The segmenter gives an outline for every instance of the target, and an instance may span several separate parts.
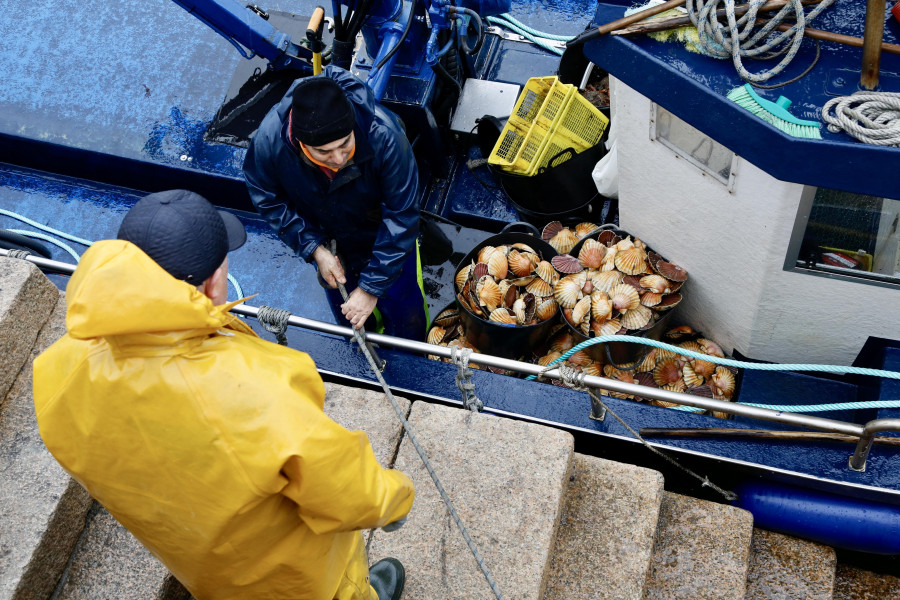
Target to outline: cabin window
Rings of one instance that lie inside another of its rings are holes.
[[[820,275],[861,280],[892,287],[900,287],[900,199],[878,197],[829,189],[808,187],[803,195],[785,268],[805,271]]]
[[[651,120],[650,135],[651,139],[659,142],[670,149],[679,157],[700,169],[702,173],[724,184],[731,192],[735,170],[733,166],[735,158],[734,153],[654,102],[651,107]]]

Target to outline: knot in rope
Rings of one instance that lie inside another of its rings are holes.
[[[462,401],[465,408],[474,412],[481,412],[484,407],[483,403],[474,393],[475,385],[472,381],[472,372],[468,365],[470,356],[473,351],[469,348],[460,348],[456,346],[451,346],[451,361],[458,366],[458,371],[455,380],[457,386],[461,392],[462,396]]]
[[[849,135],[865,143],[869,144],[900,147],[900,93],[860,91],[848,96],[843,96],[829,100],[822,109],[822,118],[828,125],[828,130],[834,133],[844,131]]]
[[[11,249],[7,251],[7,255],[9,258],[20,259],[24,260],[28,256],[32,253],[26,250],[16,249]]]
[[[267,331],[275,335],[277,343],[284,346],[288,346],[286,332],[288,320],[291,315],[289,311],[268,306],[263,305],[258,308],[257,319]]]
[[[589,389],[585,382],[586,374],[579,367],[571,367],[563,363],[559,364],[560,378],[561,380],[566,386],[578,391],[586,391]]]
[[[731,58],[741,78],[750,82],[764,82],[783,71],[796,55],[803,40],[806,21],[811,20],[832,4],[835,0],[823,0],[809,14],[805,13],[801,0],[791,0],[761,28],[754,32],[758,10],[767,0],[750,0],[748,11],[741,18],[736,18],[734,0],[724,0],[727,24],[718,22],[717,7],[723,0],[687,0],[686,4],[689,17],[698,30],[699,44],[702,50],[710,56],[722,59]],[[754,74],[744,68],[741,58],[765,59],[774,58],[783,54],[784,58],[774,68]],[[786,18],[795,18],[796,22],[790,30],[769,36]]]

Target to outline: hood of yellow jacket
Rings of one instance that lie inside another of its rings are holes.
[[[132,341],[142,344],[170,344],[184,338],[207,334],[212,331],[225,327],[251,333],[250,329],[228,311],[242,300],[217,306],[193,285],[174,278],[134,244],[123,240],[103,240],[95,243],[85,252],[66,289],[67,312],[66,323],[69,335],[78,339],[118,336],[138,336]]]

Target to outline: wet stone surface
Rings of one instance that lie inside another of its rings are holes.
[[[832,600],[836,559],[834,550],[827,546],[754,528],[748,572],[746,600]]]
[[[836,571],[833,600],[894,600],[900,597],[900,578],[888,575],[879,574],[844,565],[838,564]]]

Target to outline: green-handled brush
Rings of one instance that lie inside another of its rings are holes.
[[[792,101],[781,95],[775,103],[761,97],[753,90],[750,84],[745,85],[734,89],[727,94],[727,98],[740,106],[793,137],[813,139],[821,139],[820,124],[815,121],[801,120],[789,113],[787,109]]]

